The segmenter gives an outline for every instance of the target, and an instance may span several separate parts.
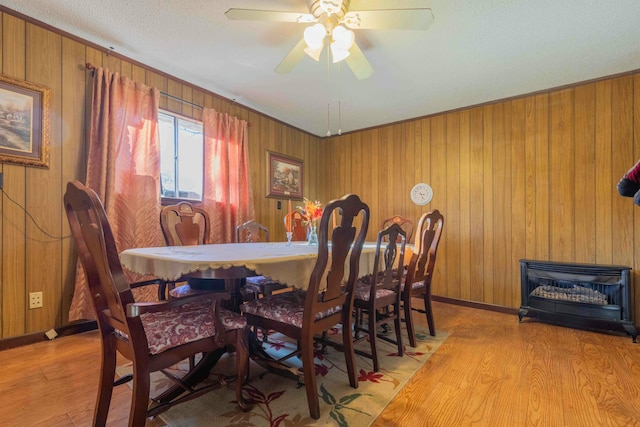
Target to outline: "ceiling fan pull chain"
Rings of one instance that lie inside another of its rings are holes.
[[[341,135],[341,102],[339,99],[338,104],[339,108],[338,115],[338,135]]]
[[[338,132],[337,132],[340,137],[341,134],[341,107],[342,87],[341,83],[342,77],[342,62],[341,62],[339,63],[338,64]]]

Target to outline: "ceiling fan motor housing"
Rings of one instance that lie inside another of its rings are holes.
[[[332,14],[336,16],[337,20],[342,19],[347,12],[349,8],[350,0],[307,0],[310,12],[317,18],[319,18],[323,15],[331,15],[326,11],[333,11]]]

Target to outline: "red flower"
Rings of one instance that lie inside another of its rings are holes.
[[[380,381],[383,377],[383,375],[372,371],[366,372],[365,371],[361,369],[360,374],[358,378],[358,381],[368,381],[376,383],[380,383]]]

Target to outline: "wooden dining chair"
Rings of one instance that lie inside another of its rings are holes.
[[[355,350],[359,354],[371,358],[375,372],[379,372],[379,361],[376,344],[377,338],[397,344],[399,357],[403,355],[403,350],[401,330],[401,316],[400,311],[402,275],[398,275],[396,266],[404,264],[404,256],[406,241],[406,233],[397,222],[392,224],[378,233],[374,266],[372,274],[364,276],[358,279],[354,294],[354,306],[356,317],[354,331],[356,339],[369,338],[371,353]],[[391,339],[385,335],[378,334],[377,330],[379,326],[388,325],[392,321],[394,325],[396,340]],[[363,314],[367,314],[367,328],[363,326]],[[368,334],[359,338],[359,332],[364,332]]]
[[[94,191],[76,181],[68,183],[64,199],[65,209],[81,263],[85,272],[100,332],[102,355],[100,379],[94,414],[93,426],[105,426],[114,385],[133,380],[129,426],[143,426],[146,418],[165,411],[174,405],[195,398],[223,384],[203,382],[212,366],[229,345],[236,350],[236,402],[243,411],[251,407],[242,395],[242,383],[248,373],[248,357],[246,320],[241,315],[219,308],[220,300],[228,298],[228,294],[221,292],[187,298],[156,302],[135,302],[119,260],[116,244],[103,205]],[[167,373],[175,386],[152,399],[153,403],[149,407],[150,377],[152,372],[160,372],[197,353],[204,353],[204,357],[181,379]],[[118,354],[133,362],[133,374],[114,382]]]
[[[239,243],[269,242],[269,232],[268,228],[255,220],[250,220],[236,227],[236,241]],[[288,288],[288,286],[277,281],[273,280],[261,275],[247,277],[244,289],[255,293],[255,297],[265,296],[269,296],[275,291]]]
[[[291,224],[292,237],[292,241],[305,241],[307,238],[307,228],[305,224],[306,218],[301,212],[297,211],[293,211],[285,216],[284,221],[285,229],[288,230],[288,225]]]
[[[393,223],[398,224],[404,231],[406,235],[406,241],[411,242],[413,236],[414,226],[414,222],[410,219],[404,217],[400,215],[394,215],[390,217],[383,220],[380,229],[383,230]]]
[[[330,202],[326,205],[320,221],[318,256],[306,290],[298,289],[246,302],[241,307],[250,325],[259,328],[276,330],[296,340],[299,344],[305,388],[311,417],[317,420],[320,415],[316,375],[314,361],[314,335],[321,333],[340,323],[343,325],[342,346],[346,360],[349,382],[352,388],[358,388],[353,342],[352,323],[353,293],[358,275],[359,262],[369,223],[369,207],[356,195],[351,194]],[[331,230],[330,222],[331,214],[336,210],[342,211],[341,222],[339,226]]]
[[[251,243],[260,242],[269,242],[269,231],[267,227],[257,221],[252,219],[236,227],[236,241],[239,242]]]
[[[209,216],[206,211],[187,202],[180,202],[179,204],[164,206],[161,211],[160,218],[160,222],[165,241],[168,246],[180,246],[209,244],[211,228]]]
[[[402,299],[404,310],[404,318],[408,333],[409,340],[412,347],[416,347],[415,331],[412,316],[412,309],[426,314],[430,335],[435,337],[436,333],[431,300],[431,287],[437,252],[444,225],[444,218],[438,210],[433,210],[421,216],[418,224],[414,252],[408,266],[405,280],[402,285],[403,289]],[[412,307],[412,298],[423,298],[424,310]]]

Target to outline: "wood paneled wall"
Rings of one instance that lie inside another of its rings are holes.
[[[306,167],[305,194],[318,194],[318,170],[319,146],[317,137],[310,135],[201,89],[167,77],[137,64],[121,59],[90,45],[49,30],[7,12],[0,14],[0,70],[4,75],[40,84],[51,89],[50,131],[51,155],[49,169],[43,169],[0,163],[4,184],[0,200],[0,339],[51,329],[66,324],[74,286],[75,256],[66,217],[63,210],[62,198],[68,181],[74,179],[84,180],[87,132],[92,78],[84,63],[104,67],[195,104],[213,108],[251,122],[249,137],[252,181],[257,219],[268,226],[274,239],[284,235],[285,199],[282,210],[277,211],[277,199],[266,198],[265,149],[303,159]],[[161,96],[161,107],[198,119],[201,109]],[[27,308],[29,292],[43,291],[44,308],[31,310]]]
[[[568,262],[628,265],[634,268],[636,324],[640,313],[640,209],[632,200],[618,195],[615,184],[640,156],[640,72],[623,76],[401,123],[332,138],[322,145],[321,158],[326,177],[322,198],[329,199],[350,191],[359,194],[371,206],[373,226],[368,236],[372,240],[382,219],[394,213],[416,219],[429,209],[438,209],[445,215],[445,228],[438,255],[433,290],[436,295],[509,307],[520,307],[519,260],[524,258]],[[434,198],[426,207],[417,207],[409,200],[409,191],[416,182],[428,182],[434,189]]]
[[[509,307],[520,306],[519,259],[632,265],[635,284],[635,311],[640,317],[640,244],[640,208],[616,193],[615,184],[640,156],[640,72],[630,75],[352,133],[322,140],[203,90],[29,22],[8,13],[0,13],[0,68],[4,75],[48,86],[52,96],[50,116],[51,165],[48,170],[0,163],[4,179],[0,227],[0,339],[44,330],[65,324],[72,297],[75,255],[61,201],[67,180],[84,178],[89,105],[91,97],[91,75],[83,65],[87,62],[110,69],[188,101],[213,108],[249,121],[251,173],[257,219],[269,227],[274,240],[284,235],[283,210],[276,209],[278,199],[266,198],[265,149],[305,160],[305,196],[325,202],[349,192],[358,194],[371,206],[372,218],[368,239],[373,240],[381,220],[394,213],[416,219],[430,209],[440,209],[445,217],[445,230],[436,265],[433,293],[447,297]],[[427,182],[434,188],[434,198],[427,207],[415,207],[408,198],[409,191],[416,182]],[[162,107],[197,119],[201,110],[163,96]],[[44,291],[44,308],[27,310],[28,292]]]

